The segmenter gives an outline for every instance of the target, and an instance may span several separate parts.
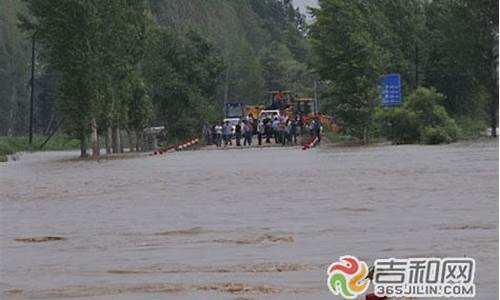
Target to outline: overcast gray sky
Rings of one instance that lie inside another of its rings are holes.
[[[313,7],[318,5],[318,0],[293,0],[294,4],[301,9],[301,11],[305,13],[306,12],[306,8],[307,6],[311,6]]]
[[[305,8],[309,7],[307,6],[314,7],[318,5],[318,0],[293,0],[294,5],[300,9],[303,14],[307,13],[307,9]],[[311,20],[311,19],[309,15],[307,16],[310,22]]]

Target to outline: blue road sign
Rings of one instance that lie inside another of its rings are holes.
[[[402,101],[401,82],[401,78],[400,74],[388,74],[383,77],[383,85],[381,86],[382,102],[383,106],[390,107],[396,106],[400,106]]]

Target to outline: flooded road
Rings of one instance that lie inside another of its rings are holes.
[[[161,156],[96,162],[69,160],[77,154],[65,152],[26,154],[18,161],[0,165],[1,182],[0,299],[336,299],[326,288],[326,267],[343,255],[350,254],[372,263],[376,258],[431,256],[473,257],[477,260],[476,277],[477,299],[498,299],[498,146],[495,142],[463,143],[441,146],[378,146],[362,148],[321,148],[305,152],[295,148],[280,148],[216,151],[212,150],[174,153]],[[47,235],[64,237],[64,240],[35,243],[19,241],[14,239]]]

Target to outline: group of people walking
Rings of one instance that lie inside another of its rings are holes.
[[[212,126],[205,126],[204,129],[205,142],[209,145],[214,144],[218,147],[223,147],[232,146],[234,141],[236,147],[251,146],[254,142],[254,137],[257,137],[257,143],[260,147],[264,143],[268,144],[295,145],[299,142],[298,137],[302,135],[308,130],[311,136],[317,136],[321,141],[321,124],[317,120],[313,119],[308,122],[298,116],[294,118],[286,118],[275,115],[271,117],[264,117],[259,119],[255,119],[250,115],[245,120],[232,124],[228,121],[219,123]]]

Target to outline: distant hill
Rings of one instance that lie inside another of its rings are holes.
[[[312,83],[306,67],[306,62],[309,55],[309,47],[304,34],[305,20],[289,0],[148,0],[151,12],[160,25],[170,27],[181,33],[188,30],[193,30],[199,33],[219,50],[226,67],[219,90],[219,101],[240,101],[250,103],[261,103],[268,90],[286,89],[295,91],[299,95],[310,94]],[[26,134],[28,129],[30,67],[31,63],[31,39],[18,28],[17,13],[25,13],[24,2],[17,0],[0,0],[0,135],[11,134]],[[47,76],[40,66],[37,70],[35,120],[35,130],[43,131],[52,117],[47,115],[46,111],[53,111],[57,96],[46,97],[46,86],[51,86],[52,76]]]
[[[24,10],[24,5],[18,0],[0,0],[0,133],[1,135],[25,132],[27,128],[28,97],[27,88],[29,80],[30,52],[30,42],[17,26],[17,14]]]
[[[191,0],[187,1],[169,0],[150,0],[151,11],[161,25],[173,27],[179,31],[192,29],[200,33],[220,50],[227,66],[227,76],[226,87],[221,87],[223,91],[227,87],[229,101],[257,102],[261,100],[267,90],[286,89],[292,89],[301,95],[309,92],[309,85],[307,81],[305,62],[308,56],[308,45],[302,31],[305,25],[305,20],[290,0]]]

